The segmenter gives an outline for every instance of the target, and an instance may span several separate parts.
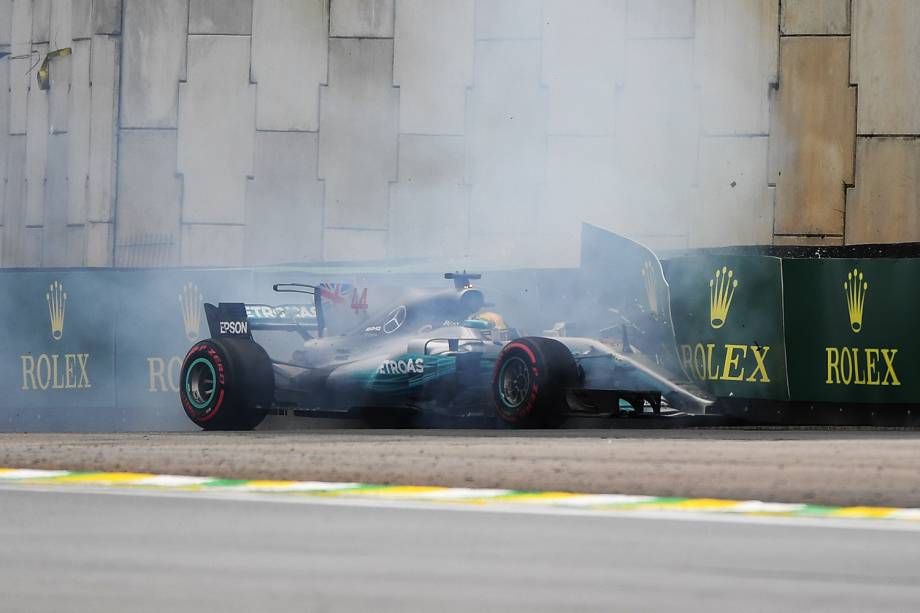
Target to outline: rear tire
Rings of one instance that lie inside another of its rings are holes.
[[[492,387],[497,416],[505,424],[522,427],[559,427],[565,420],[566,404],[566,389],[574,385],[578,378],[578,369],[572,354],[566,346],[555,339],[540,337],[524,337],[508,343],[499,355],[494,370]]]
[[[205,430],[251,430],[261,423],[272,403],[274,395],[274,377],[270,359],[262,347],[251,340],[240,338],[219,338],[199,341],[187,353],[180,371],[180,399],[185,412],[192,422]]]

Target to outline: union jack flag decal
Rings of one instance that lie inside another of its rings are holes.
[[[366,311],[368,307],[367,298],[367,288],[359,289],[351,284],[345,283],[322,283],[320,286],[321,295],[324,305],[328,305],[334,307],[338,307],[347,304],[356,312],[361,311]]]

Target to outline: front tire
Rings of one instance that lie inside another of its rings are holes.
[[[497,416],[504,423],[516,426],[533,427],[558,427],[564,421],[566,408],[566,389],[574,385],[578,377],[577,365],[568,348],[558,340],[542,337],[524,337],[508,343],[503,349],[496,362],[492,386]]]
[[[274,394],[274,377],[270,360],[262,347],[250,339],[220,338],[199,341],[187,353],[180,371],[180,399],[184,410],[193,423],[206,430],[251,430],[261,423],[272,403]]]

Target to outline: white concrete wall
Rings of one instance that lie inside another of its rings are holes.
[[[328,19],[326,3],[322,0],[255,0],[253,7],[251,78],[257,85],[257,107],[256,130],[315,131],[319,130],[319,85],[326,82],[328,38]]]
[[[254,265],[318,260],[322,258],[323,229],[323,183],[317,179],[318,138],[316,132],[278,131],[261,131],[256,134],[254,177],[249,183],[246,198],[245,240],[244,261]]]
[[[118,266],[176,265],[180,263],[179,252],[181,221],[181,182],[177,172],[177,134],[175,130],[121,129],[120,134],[118,176],[118,221],[114,264]]]
[[[368,251],[363,245],[385,245],[388,226],[388,201],[389,183],[396,178],[398,91],[392,87],[393,39],[349,38],[330,39],[329,83],[321,92],[321,110],[319,140],[319,177],[325,181],[325,228],[384,234],[381,238],[362,240],[353,253],[353,258],[377,258],[385,256],[385,251]],[[329,240],[324,247],[338,249]]]
[[[787,244],[920,240],[920,174],[915,171],[920,135],[920,3],[910,0],[346,0],[0,0],[0,52],[12,53],[0,66],[0,266],[131,266],[265,264],[299,261],[484,254],[515,263],[568,264],[577,259],[580,221],[596,222],[660,248],[773,242]],[[48,52],[69,46],[73,54],[51,60],[51,89],[39,90],[33,68]]]
[[[407,134],[463,134],[465,130],[465,112],[466,90],[472,83],[474,52],[473,42],[474,0],[398,0],[397,5],[394,44],[394,84],[400,87],[399,123],[401,132]]]
[[[124,0],[124,65],[121,95],[121,128],[175,128],[177,124],[178,83],[185,79],[188,15],[188,0],[160,0],[153,2],[142,0]]]
[[[9,82],[9,62],[0,62],[0,226],[9,224],[6,202],[11,196],[11,190],[9,182],[9,160],[11,156],[12,141],[14,137],[10,135],[9,127],[10,111],[10,95],[9,88],[2,85]],[[0,47],[0,51],[8,52],[9,47],[9,38],[8,31],[5,38],[3,33],[9,27],[0,27],[0,41],[4,42]],[[0,24],[5,23],[1,20],[10,18],[11,3],[0,4]],[[4,231],[0,228],[0,261],[2,261]]]
[[[551,0],[544,4],[542,79],[548,91],[548,122],[547,129],[550,134],[575,135],[613,135],[615,131],[616,95],[617,86],[622,85],[625,47],[626,0],[590,0],[574,3],[564,0]]]

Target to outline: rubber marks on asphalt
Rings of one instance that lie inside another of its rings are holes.
[[[576,509],[615,513],[641,513],[726,515],[730,516],[893,520],[920,522],[920,509],[864,506],[844,507],[718,499],[639,496],[611,494],[585,494],[568,492],[436,487],[432,486],[395,486],[305,481],[267,480],[239,480],[203,477],[117,472],[88,472],[0,468],[0,485],[77,486],[128,490],[132,489],[152,491],[271,494],[323,499],[432,503],[507,509],[524,508],[531,510]]]

